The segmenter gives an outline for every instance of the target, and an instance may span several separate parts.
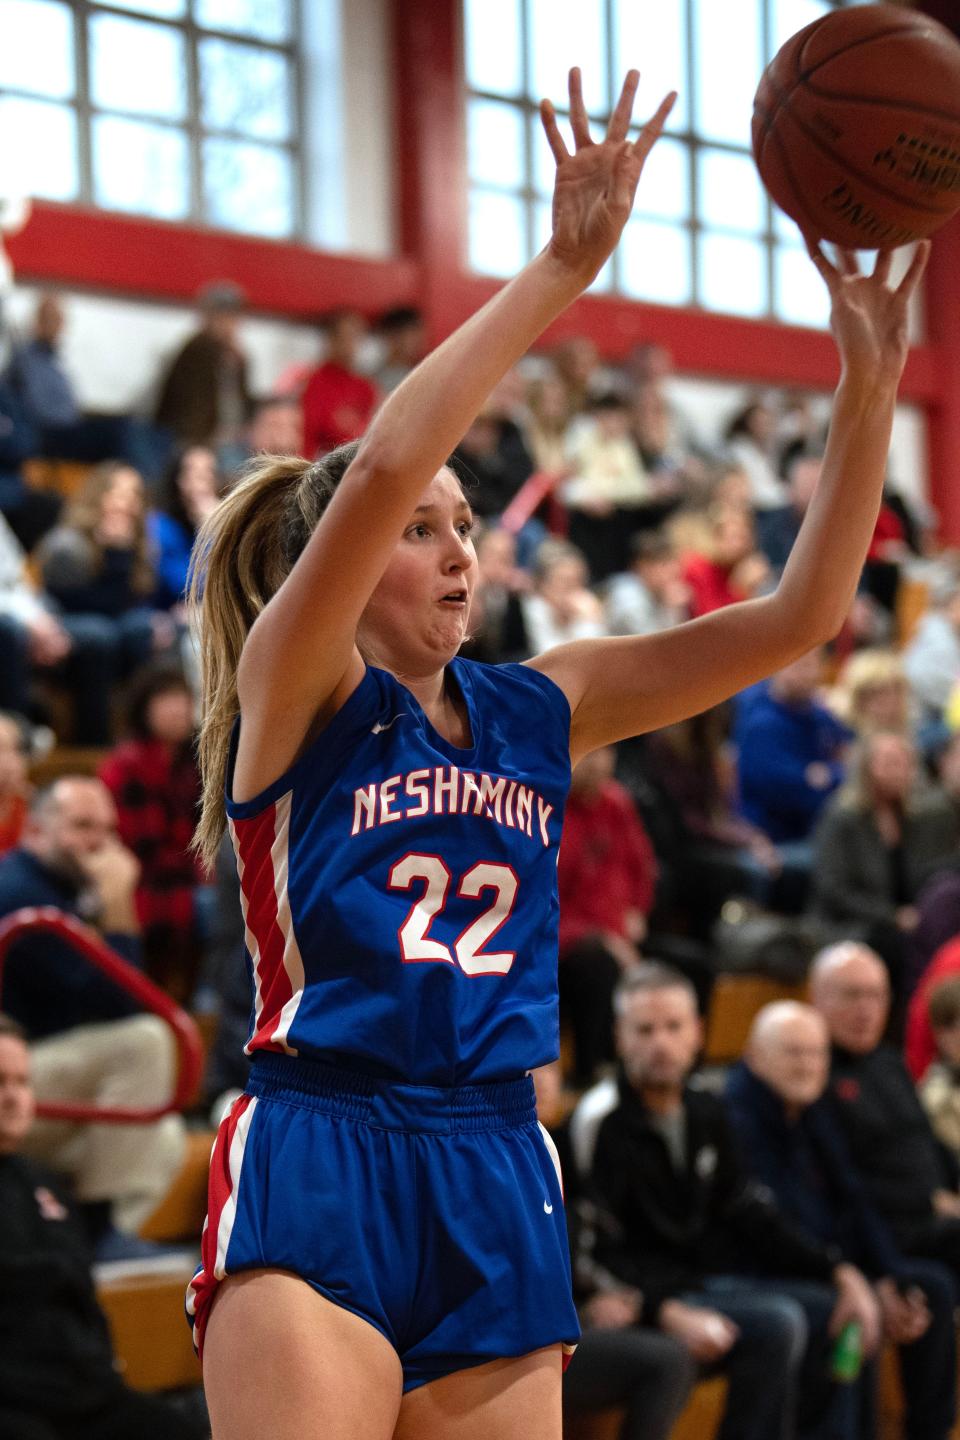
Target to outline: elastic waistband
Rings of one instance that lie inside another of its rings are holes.
[[[535,1093],[531,1077],[450,1088],[396,1083],[303,1058],[262,1051],[254,1054],[246,1092],[256,1096],[298,1104],[324,1113],[346,1117],[386,1129],[443,1133],[520,1128],[536,1121]]]

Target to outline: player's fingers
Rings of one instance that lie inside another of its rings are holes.
[[[619,98],[610,120],[607,131],[607,140],[621,141],[626,138],[632,114],[633,106],[639,81],[639,72],[634,68],[627,72]]]
[[[881,282],[885,284],[889,278],[893,253],[891,249],[881,249],[878,252],[873,272],[873,277]]]
[[[570,103],[570,115],[571,125],[577,149],[592,144],[589,126],[589,122],[583,99],[581,73],[579,67],[574,67],[570,70],[568,83]]]
[[[840,271],[846,276],[861,276],[861,270],[856,252],[845,247],[836,246]]]
[[[802,232],[808,255],[814,265],[830,287],[837,278],[839,273],[823,251],[819,238],[811,232]]]
[[[557,123],[556,114],[553,104],[547,99],[543,99],[540,105],[540,116],[546,136],[555,160],[558,165],[564,160],[570,157]]]
[[[897,293],[909,299],[917,288],[926,267],[932,247],[930,240],[922,240],[917,246],[909,266],[897,289]]]
[[[633,145],[634,152],[644,160],[663,131],[666,122],[677,98],[677,91],[670,91],[664,99],[651,119],[644,125],[638,138]]]

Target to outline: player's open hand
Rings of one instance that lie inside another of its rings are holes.
[[[862,274],[855,252],[837,247],[838,264],[831,263],[816,239],[805,236],[809,255],[827,285],[831,299],[831,326],[838,346],[845,371],[863,379],[897,383],[908,355],[908,307],[922,277],[930,251],[930,241],[921,241],[902,280],[894,287],[888,284],[893,251],[879,250],[872,274]]]
[[[583,99],[580,70],[574,67],[569,74],[570,119],[575,148],[571,156],[559,131],[554,107],[548,99],[541,102],[541,118],[557,167],[553,200],[551,253],[587,282],[599,271],[616,245],[629,216],[645,160],[662,131],[677,94],[669,93],[633,143],[627,139],[639,76],[636,70],[629,71],[602,142],[591,139],[589,121]]]

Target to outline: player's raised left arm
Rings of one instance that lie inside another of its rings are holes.
[[[557,648],[529,662],[555,680],[566,693],[572,710],[571,748],[575,757],[624,737],[657,728],[709,708],[836,635],[849,611],[879,510],[899,381],[908,351],[907,308],[926,265],[930,245],[922,242],[900,284],[889,285],[891,252],[880,252],[872,274],[861,274],[854,254],[842,251],[835,267],[812,240],[808,249],[831,294],[831,325],[841,357],[841,378],[836,393],[821,478],[777,590],[769,596],[727,608],[656,635],[578,642]]]

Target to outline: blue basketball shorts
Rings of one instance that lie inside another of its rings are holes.
[[[221,1124],[211,1158],[208,1217],[203,1233],[201,1266],[187,1290],[187,1309],[201,1357],[205,1325],[222,1279],[245,1270],[271,1267],[294,1273],[332,1301],[360,1316],[382,1332],[400,1356],[406,1391],[458,1370],[561,1343],[569,1354],[580,1332],[571,1294],[569,1255],[557,1154],[537,1119],[531,1078],[451,1089],[396,1084],[284,1055],[263,1052],[254,1058],[250,1083]]]

